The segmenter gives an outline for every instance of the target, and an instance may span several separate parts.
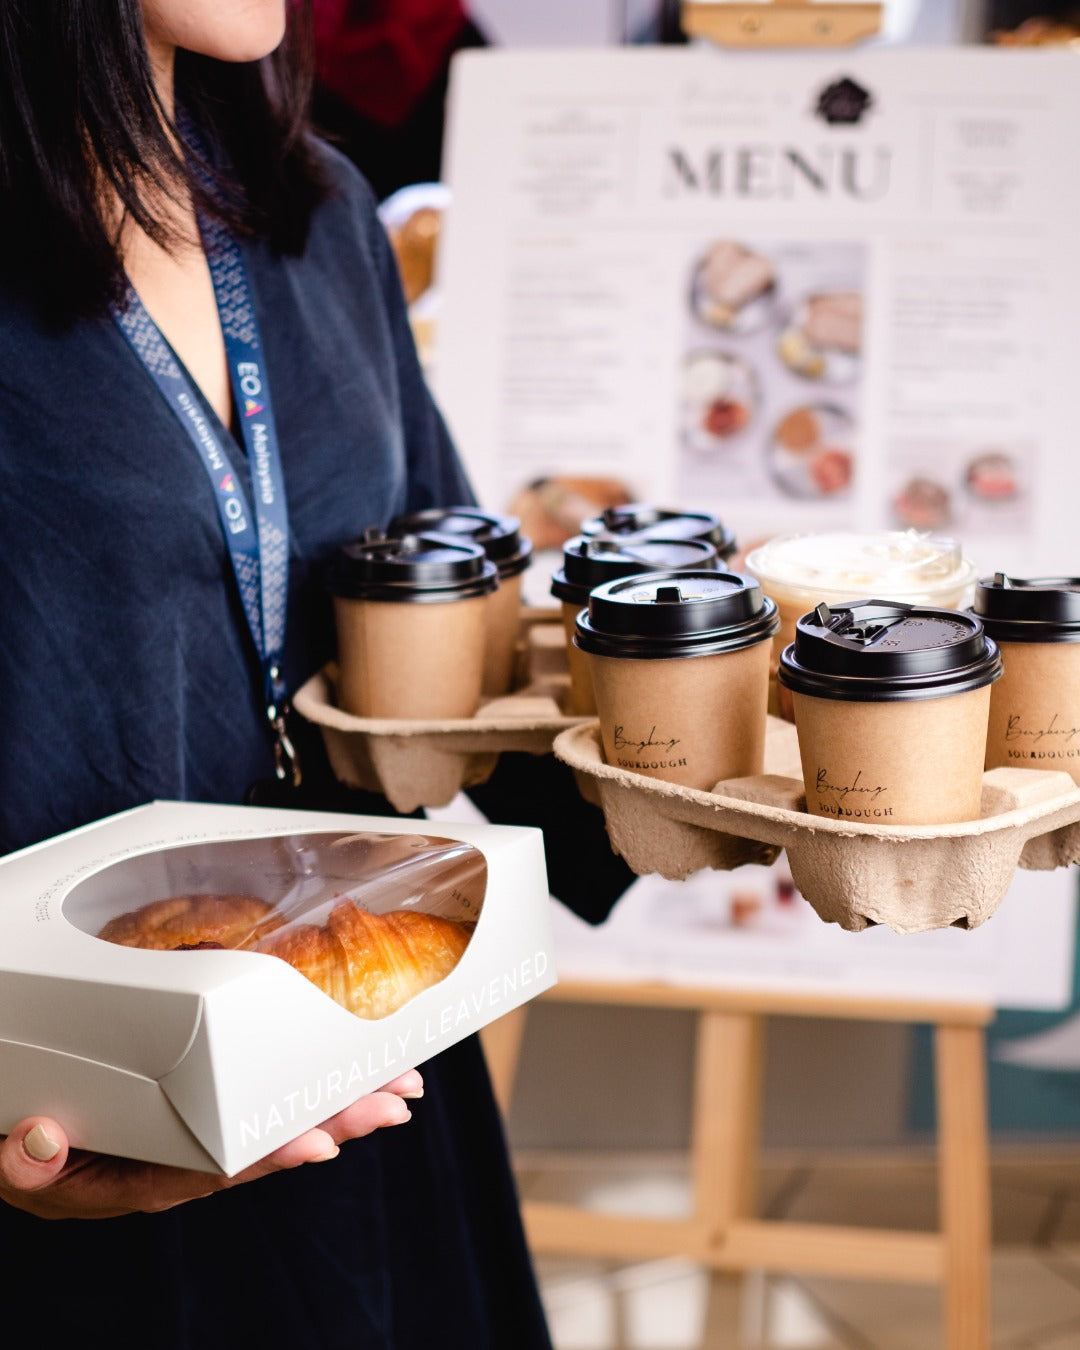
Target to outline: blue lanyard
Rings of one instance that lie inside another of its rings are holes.
[[[267,720],[273,735],[276,777],[300,784],[299,763],[285,726],[286,692],[282,669],[288,587],[289,530],[282,465],[251,291],[243,258],[236,240],[216,221],[200,218],[199,223],[223,331],[232,388],[251,477],[253,509],[232,469],[216,426],[207,418],[191,380],[130,284],[123,306],[113,305],[113,318],[189,436],[209,477],[247,623],[262,667]]]

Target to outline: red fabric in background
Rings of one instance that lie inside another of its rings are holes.
[[[313,10],[317,76],[326,87],[367,118],[392,127],[402,122],[443,67],[466,18],[463,0],[314,0]]]

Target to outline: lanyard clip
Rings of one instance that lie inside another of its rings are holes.
[[[273,734],[273,745],[275,761],[275,774],[278,780],[289,782],[294,789],[301,785],[302,777],[298,754],[287,729],[284,712],[274,702],[267,705],[267,718]]]

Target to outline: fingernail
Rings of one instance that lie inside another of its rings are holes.
[[[424,1095],[424,1089],[422,1086],[410,1091],[399,1093],[401,1099],[409,1099],[409,1100],[422,1098]]]
[[[403,1114],[400,1115],[399,1120],[393,1123],[404,1123],[411,1119],[412,1114],[407,1107],[404,1107],[403,1102],[401,1102]]]
[[[38,1123],[25,1136],[23,1142],[23,1148],[28,1155],[39,1161],[49,1161],[56,1155],[60,1148],[59,1144],[50,1138],[42,1126]]]
[[[340,1149],[336,1145],[332,1150],[310,1160],[316,1163],[331,1160],[338,1156]]]

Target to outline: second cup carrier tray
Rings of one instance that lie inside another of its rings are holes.
[[[634,872],[681,880],[701,869],[731,870],[745,864],[770,864],[785,850],[793,882],[822,919],[854,932],[881,923],[902,934],[956,925],[972,929],[986,921],[999,906],[1017,867],[1046,871],[1080,861],[1080,788],[1066,772],[996,767],[983,773],[982,817],[969,822],[928,826],[878,826],[807,815],[795,725],[769,716],[763,775],[718,782],[711,791],[694,790],[609,765],[603,759],[598,722],[591,720],[566,728],[555,737],[552,751],[572,768],[582,794],[602,809],[612,845]]]
[[[769,715],[763,774],[717,783],[710,792],[691,789],[605,764],[597,720],[565,713],[567,682],[561,624],[527,624],[523,683],[505,698],[485,703],[473,719],[426,723],[354,718],[336,706],[333,664],[311,678],[293,700],[298,713],[320,726],[335,775],[350,786],[382,792],[399,812],[448,804],[460,789],[486,781],[502,751],[553,752],[571,767],[582,795],[602,809],[611,843],[635,873],[681,880],[701,869],[730,870],[746,864],[770,864],[785,850],[794,884],[822,919],[854,932],[879,923],[905,934],[955,925],[975,929],[994,914],[1017,869],[1050,870],[1080,861],[1080,788],[1065,771],[998,768],[983,773],[982,816],[975,821],[931,826],[876,826],[807,814],[795,726]]]

